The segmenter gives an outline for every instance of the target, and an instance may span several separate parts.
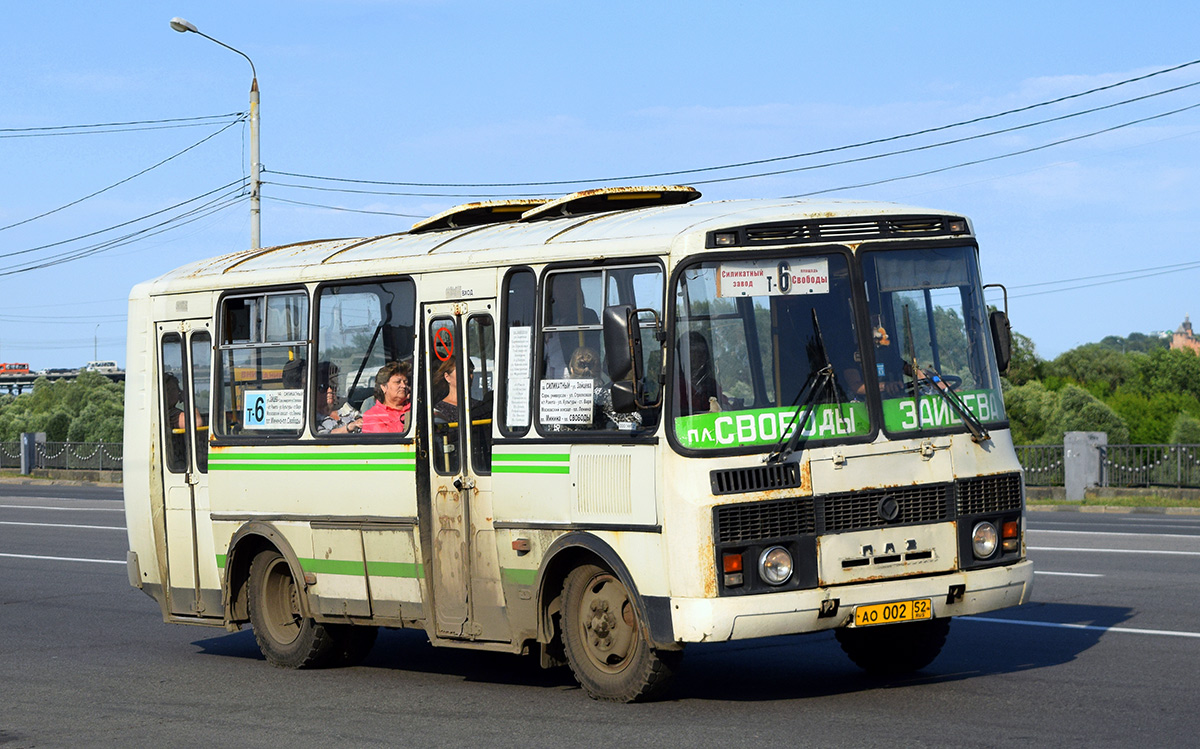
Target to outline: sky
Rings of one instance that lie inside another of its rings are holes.
[[[512,195],[551,195],[615,184],[692,184],[713,200],[798,196],[882,200],[963,213],[975,222],[985,283],[1005,284],[1011,321],[1045,359],[1106,336],[1175,329],[1187,314],[1199,315],[1200,79],[1200,5],[1192,0],[1138,4],[1110,2],[905,3],[787,2],[460,2],[451,0],[125,1],[92,3],[48,1],[0,7],[0,362],[26,362],[34,369],[79,366],[94,358],[125,361],[126,299],[131,286],[189,262],[250,247],[249,201],[242,186],[249,171],[248,96],[252,72],[245,58],[196,34],[174,32],[168,22],[175,15],[253,59],[261,94],[262,244],[390,233],[461,202]],[[623,179],[635,175],[704,169],[670,177]],[[455,184],[471,187],[422,187],[372,183]],[[549,182],[565,184],[499,187],[477,185]]]

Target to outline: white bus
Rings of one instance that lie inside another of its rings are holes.
[[[895,673],[926,667],[945,642],[951,617],[1018,605],[1030,597],[1033,570],[1024,548],[1024,481],[1008,429],[998,376],[1009,356],[1007,312],[987,312],[971,224],[961,215],[874,202],[744,201],[698,203],[691,187],[593,189],[554,200],[469,203],[419,223],[406,233],[235,252],[180,268],[130,292],[124,477],[130,583],[158,601],[165,621],[238,629],[249,622],[269,663],[294,668],[355,663],[369,652],[379,627],[422,628],[434,645],[539,654],[545,666],[569,664],[584,690],[598,700],[631,701],[660,695],[687,644],[829,630],[865,670]]]

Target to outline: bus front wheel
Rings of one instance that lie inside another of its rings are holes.
[[[842,648],[855,664],[870,674],[882,676],[896,676],[919,670],[929,665],[939,654],[945,642],[950,626],[950,618],[939,618],[925,621],[870,627],[840,628],[835,631],[836,637]]]
[[[261,551],[252,560],[250,572],[249,613],[256,640],[266,660],[277,667],[298,669],[317,667],[329,664],[337,656],[335,639],[326,627],[305,616],[300,604],[301,592],[286,558],[275,549]]]
[[[674,651],[656,651],[647,640],[637,616],[637,609],[626,587],[609,571],[594,565],[583,565],[573,570],[566,578],[563,591],[562,627],[563,643],[569,664],[579,684],[593,699],[615,702],[633,702],[658,697],[666,687],[682,654]]]

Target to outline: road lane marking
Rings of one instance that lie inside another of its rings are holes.
[[[0,505],[0,509],[25,509],[38,510],[61,511],[88,511],[111,512],[124,512],[124,508],[103,508],[81,507],[61,507],[45,506],[23,505]]]
[[[961,620],[1043,627],[1105,632],[1112,632],[1193,638],[1200,638],[1200,632],[1194,632],[1115,627],[1052,622],[1046,622],[983,617],[969,615],[957,618]]]
[[[102,526],[71,524],[39,523],[11,521],[0,521],[0,525],[26,526],[41,527],[50,527],[84,529],[100,529],[125,531],[127,529],[123,526]]]
[[[1061,576],[1084,577],[1093,578],[1104,577],[1104,574],[1092,573],[1085,573],[1063,572],[1049,571],[1035,570],[1034,574],[1042,575]]]
[[[1031,551],[1055,551],[1078,552],[1115,553],[1148,554],[1171,555],[1200,556],[1200,551],[1145,550],[1125,549],[1087,548],[1055,547],[1037,547],[1031,546],[1026,548]]]
[[[79,562],[109,564],[115,564],[126,565],[126,562],[122,560],[113,560],[82,558],[59,557],[31,555],[0,553],[0,557],[26,559]]]
[[[1030,528],[1028,532],[1032,533],[1053,534],[1067,534],[1101,536],[1143,537],[1154,538],[1183,538],[1200,540],[1200,534],[1161,534],[1157,533],[1086,531],[1041,529]]]

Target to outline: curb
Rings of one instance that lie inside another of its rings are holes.
[[[1132,514],[1165,515],[1200,516],[1200,508],[1194,507],[1138,507],[1095,505],[1027,505],[1027,510],[1033,512],[1060,512],[1106,514]]]
[[[84,486],[107,487],[119,487],[123,485],[118,482],[106,482],[90,481],[67,479],[49,479],[14,477],[0,477],[0,483],[5,484],[51,486]]]

